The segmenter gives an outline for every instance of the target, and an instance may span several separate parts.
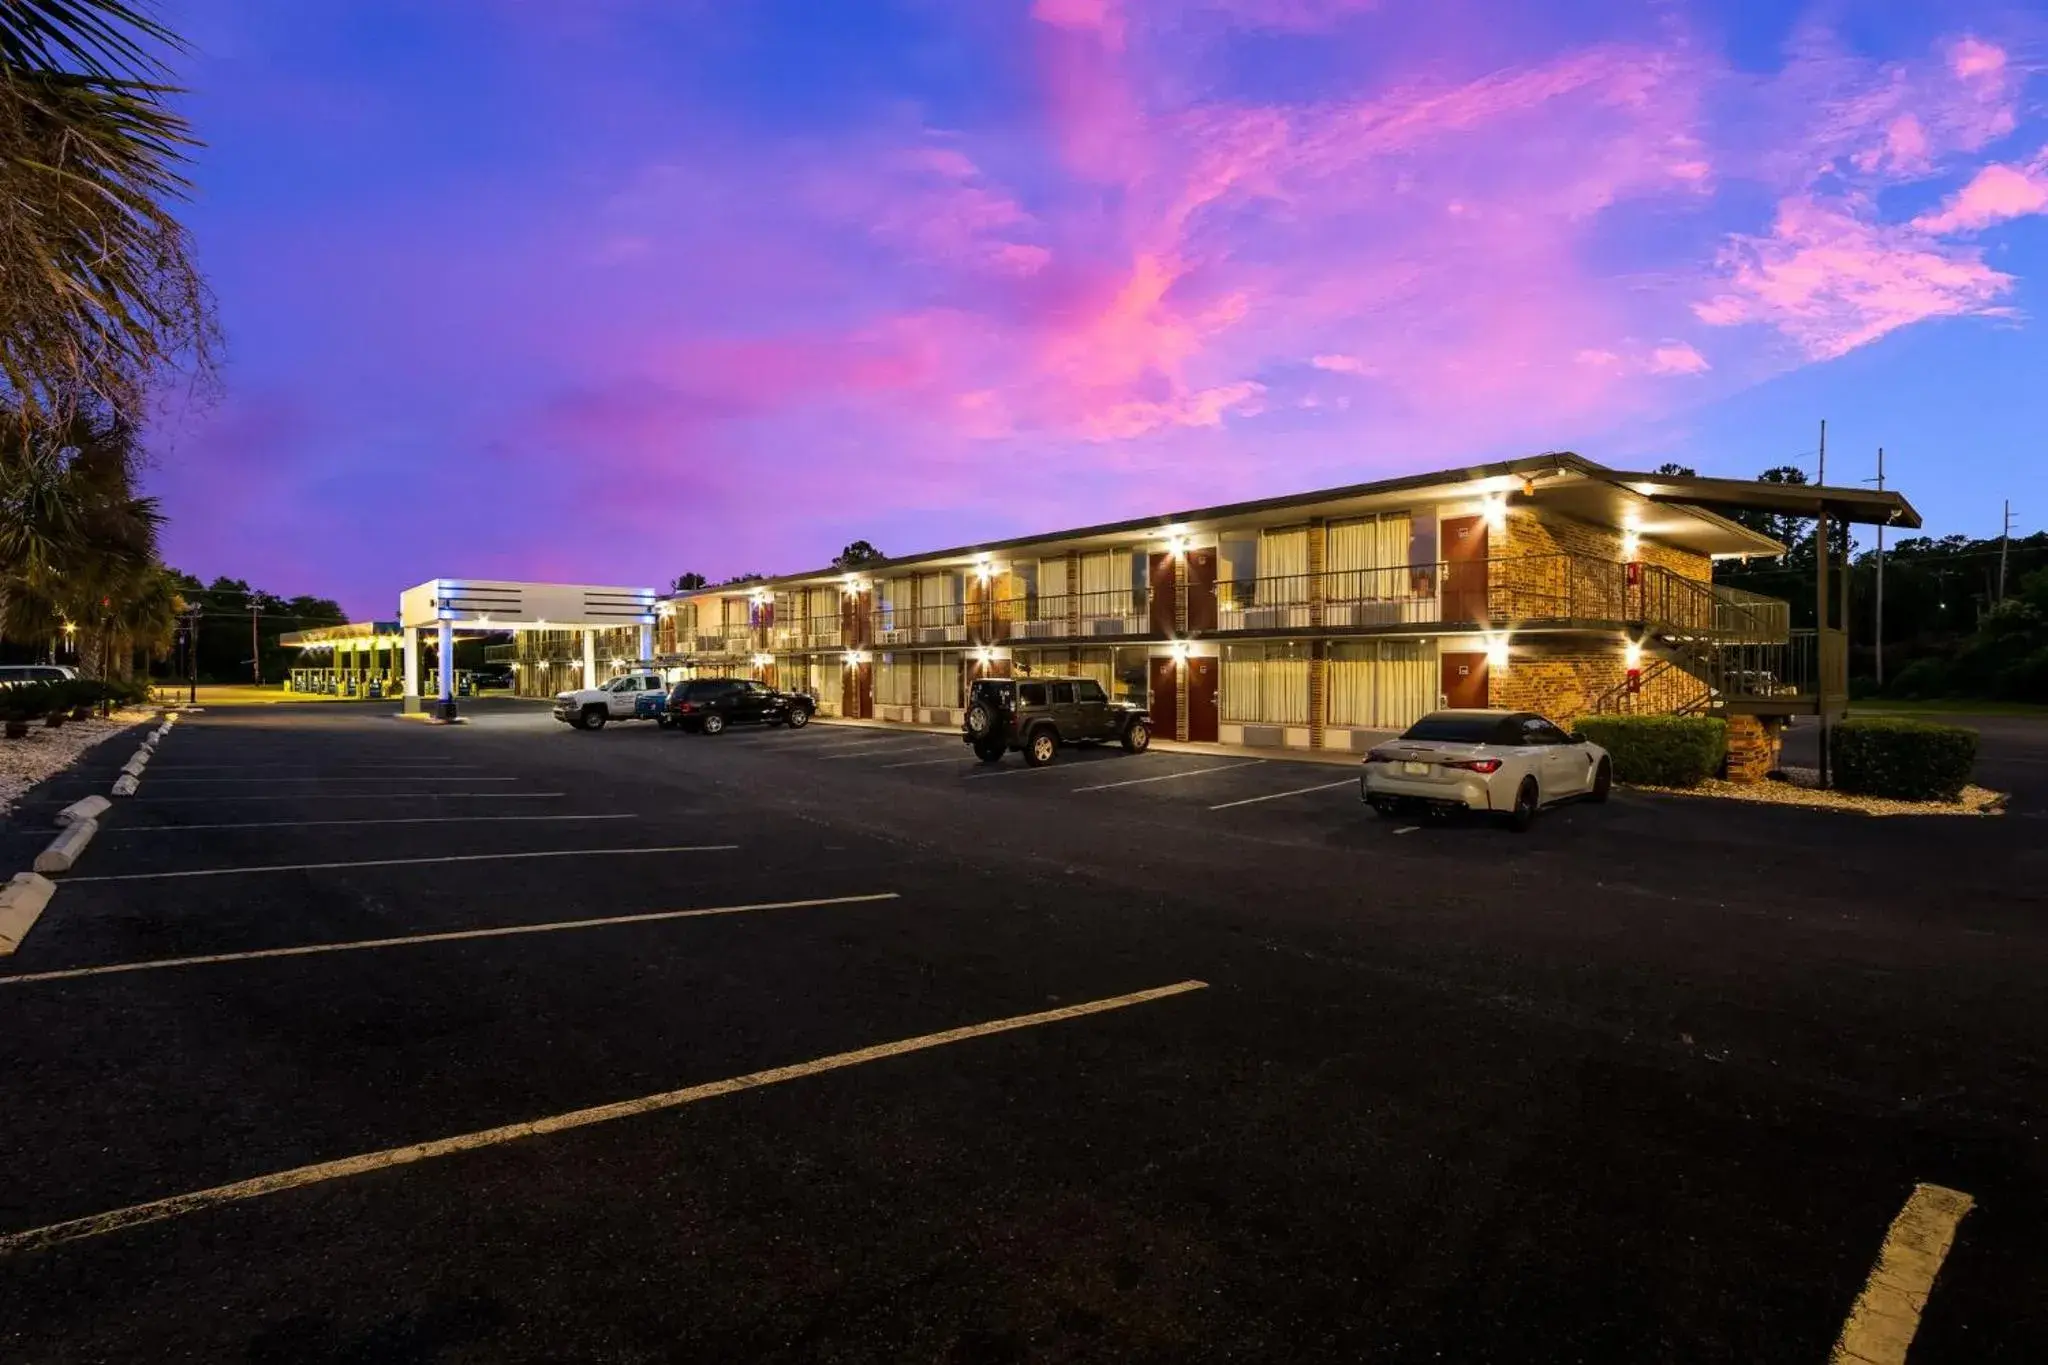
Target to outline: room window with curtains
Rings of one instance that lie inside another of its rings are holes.
[[[1114,696],[1116,692],[1114,669],[1114,651],[1106,648],[1098,649],[1081,649],[1077,663],[1072,664],[1072,675],[1093,679],[1101,685],[1107,694]]]
[[[1303,725],[1309,724],[1309,647],[1302,643],[1280,642],[1260,644],[1232,644],[1224,646],[1221,705],[1223,720],[1240,723]]]
[[[1261,605],[1276,605],[1308,601],[1308,531],[1304,526],[1263,531],[1257,546],[1258,581],[1257,601]]]
[[[874,702],[879,705],[906,706],[911,704],[915,673],[914,656],[907,653],[890,652],[876,655],[874,670]]]
[[[930,708],[959,708],[962,704],[962,654],[956,650],[919,655],[918,666],[920,673],[920,705]]]
[[[1418,641],[1338,641],[1330,645],[1326,670],[1327,722],[1330,726],[1396,730],[1405,728],[1436,706],[1439,685],[1437,649],[1433,643]]]

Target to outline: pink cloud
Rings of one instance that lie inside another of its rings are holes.
[[[1696,375],[1708,371],[1712,365],[1690,344],[1679,342],[1661,345],[1652,350],[1646,365],[1650,373],[1669,376]]]
[[[1963,188],[1949,198],[1940,211],[1914,219],[1912,226],[1926,233],[1939,234],[1977,230],[2007,220],[2048,211],[2048,149],[2025,168],[1996,164],[1981,169]]]
[[[1765,323],[1792,339],[1810,359],[1832,359],[1908,325],[1934,318],[1998,313],[1997,301],[2012,288],[2013,278],[1986,265],[1974,250],[1944,245],[1911,228],[1871,222],[1865,204],[1830,204],[1800,196],[1782,202],[1769,236],[1737,235],[1721,255],[1730,287],[1694,306],[1696,317],[1712,326]]]
[[[1048,25],[1089,35],[1111,49],[1123,47],[1124,25],[1121,0],[1034,0],[1031,11],[1032,18]]]
[[[1375,373],[1374,368],[1366,362],[1355,356],[1340,354],[1319,354],[1312,358],[1311,363],[1314,368],[1335,373],[1343,373],[1361,376],[1368,376]]]
[[[2002,48],[1967,35],[1953,44],[1949,51],[1950,68],[1960,80],[2002,79],[2007,63],[2007,55]]]

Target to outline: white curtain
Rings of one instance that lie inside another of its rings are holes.
[[[1377,717],[1379,728],[1403,729],[1436,708],[1440,687],[1439,665],[1436,645],[1416,642],[1388,641],[1381,644],[1382,656],[1379,668]]]
[[[1308,597],[1306,574],[1308,570],[1308,532],[1306,528],[1292,528],[1266,532],[1261,535],[1258,550],[1258,576],[1262,581],[1258,590],[1258,599],[1261,604],[1268,604],[1307,601]]]
[[[958,708],[961,704],[961,653],[943,651],[919,656],[918,665],[920,672],[920,705],[932,708]]]
[[[1263,648],[1257,646],[1226,645],[1222,665],[1220,702],[1222,719],[1232,722],[1256,722],[1261,720]]]
[[[905,654],[885,654],[876,656],[874,672],[874,699],[877,704],[898,705],[911,705],[914,671],[913,655]]]
[[[1375,642],[1340,642],[1331,645],[1326,670],[1327,723],[1332,726],[1370,728],[1376,724],[1374,696],[1379,647]]]
[[[1375,524],[1370,518],[1332,522],[1327,529],[1326,568],[1333,573],[1346,573],[1375,567]]]
[[[1412,527],[1412,520],[1407,513],[1383,516],[1377,524],[1377,540],[1376,565],[1382,572],[1375,576],[1381,581],[1373,594],[1379,597],[1405,597],[1411,594],[1413,574],[1408,568]]]
[[[1222,717],[1231,722],[1297,725],[1309,724],[1309,661],[1306,650],[1300,647],[1247,645],[1226,647],[1222,679]]]
[[[1071,591],[1068,582],[1068,565],[1065,556],[1038,560],[1038,592],[1041,599],[1063,597]]]
[[[1130,584],[1130,551],[1113,551],[1104,553],[1084,555],[1081,561],[1081,592],[1086,593],[1108,592],[1128,588]]]

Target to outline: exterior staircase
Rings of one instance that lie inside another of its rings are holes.
[[[1633,683],[1626,680],[1596,698],[1591,709],[1597,714],[1790,714],[1819,711],[1822,694],[1843,695],[1846,683],[1846,642],[1840,630],[1791,630],[1789,603],[1740,590],[1688,579],[1654,565],[1643,565],[1630,613],[1646,658]]]

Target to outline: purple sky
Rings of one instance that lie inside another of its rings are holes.
[[[174,409],[154,439],[172,563],[388,616],[401,588],[439,574],[662,585],[676,574],[811,569],[860,536],[893,553],[1558,448],[1625,466],[1675,460],[1738,477],[1811,457],[1826,416],[1833,483],[1869,476],[1876,446],[1933,531],[1993,534],[2007,495],[2028,529],[2048,523],[2048,309],[2048,19],[2024,5],[1625,1],[1560,7],[1482,0],[165,0],[163,12],[192,42],[189,111],[205,139],[190,216],[228,329],[227,392],[208,410]]]

